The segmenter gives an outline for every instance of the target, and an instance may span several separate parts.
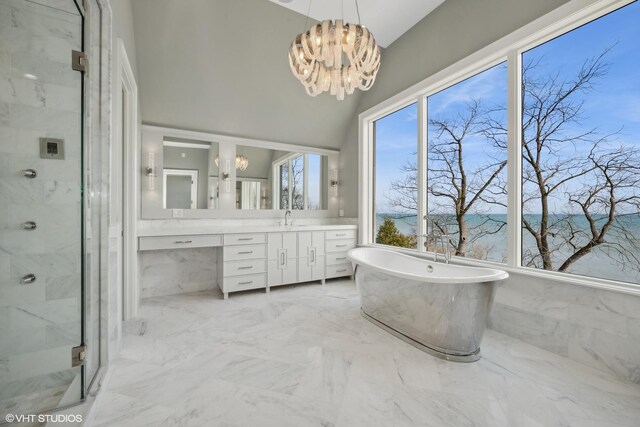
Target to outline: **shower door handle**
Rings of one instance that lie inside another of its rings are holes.
[[[20,283],[23,284],[30,284],[35,282],[36,280],[36,276],[33,274],[27,274],[20,279]]]

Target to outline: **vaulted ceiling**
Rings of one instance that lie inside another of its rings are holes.
[[[360,16],[361,23],[367,27],[374,35],[379,45],[386,48],[408,30],[441,4],[445,0],[358,0],[357,5],[355,0],[268,0],[304,15],[308,13],[311,18],[320,21],[328,19],[344,19],[345,22],[358,23],[358,8]]]
[[[267,0],[136,0],[132,2],[142,120],[146,123],[328,148],[340,148],[350,125],[355,118],[360,95],[358,91],[341,102],[326,94],[313,98],[306,94],[302,86],[293,76],[289,68],[287,54],[290,43],[306,24],[306,16]],[[391,10],[396,2],[377,0],[359,0],[362,17],[372,25]],[[394,18],[388,18],[388,41],[404,31]],[[326,0],[317,0],[312,3],[321,5],[314,14],[319,17],[331,8]],[[441,0],[402,0],[402,4],[437,3]],[[376,3],[385,4],[374,16],[370,7]],[[288,6],[299,7],[298,0],[294,0]],[[347,4],[351,1],[345,0],[345,14],[350,13]],[[415,14],[411,20],[416,21],[421,14]]]

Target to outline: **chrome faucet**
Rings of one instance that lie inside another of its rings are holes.
[[[284,221],[285,219],[284,225],[287,226],[289,225],[289,220],[291,217],[291,211],[289,210],[288,209],[285,213]]]
[[[449,245],[449,241],[450,237],[448,233],[446,222],[440,226],[436,219],[429,221],[426,215],[425,217],[427,220],[427,234],[424,235],[428,242],[434,242],[434,262],[438,262],[438,242],[441,246],[443,251],[444,261],[447,265],[451,258],[451,253]],[[429,222],[431,222],[431,230],[429,233]]]

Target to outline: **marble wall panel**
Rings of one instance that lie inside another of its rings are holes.
[[[615,292],[511,273],[511,277],[499,286],[490,318],[490,327],[498,331],[551,351],[595,368],[610,372],[626,380],[640,383],[640,302],[640,296]]]

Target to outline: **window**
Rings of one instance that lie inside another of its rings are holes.
[[[522,56],[523,115],[522,120],[522,207],[522,266],[637,282],[640,268],[640,79],[640,3],[636,2],[526,52]]]
[[[279,193],[279,206],[281,210],[289,210],[289,188],[290,184],[289,179],[289,163],[288,161],[278,166],[279,175],[279,187],[278,185]]]
[[[328,160],[327,155],[313,154],[289,153],[277,159],[273,164],[274,175],[278,177],[275,186],[276,200],[279,200],[279,210],[320,210],[327,209],[328,202],[327,195],[328,178],[327,174],[328,166]]]
[[[307,208],[310,210],[321,210],[323,205],[321,197],[323,196],[322,189],[322,183],[328,181],[326,177],[323,180],[322,173],[322,155],[310,154],[307,156],[308,160],[308,175],[307,198]]]
[[[585,6],[573,1],[562,7],[564,18],[549,14],[520,32],[512,34],[419,83],[413,95],[398,95],[363,114],[361,131],[362,175],[366,190],[360,196],[363,243],[376,243],[426,251],[443,251],[429,237],[434,220],[436,234],[447,232],[451,251],[461,263],[501,263],[518,272],[579,283],[588,280],[590,284],[636,290],[640,282],[640,57],[640,1],[605,0]],[[407,105],[390,113],[391,105]],[[558,32],[561,22],[566,30]]]
[[[375,211],[374,232],[376,243],[407,248],[417,248],[417,219],[418,211],[417,188],[417,151],[418,143],[417,104],[415,103],[378,120],[374,122],[375,132],[375,194]]]
[[[426,190],[427,196],[428,227],[434,227],[438,232],[447,234],[450,251],[457,256],[501,262],[506,262],[507,253],[506,242],[506,205],[507,125],[506,121],[507,91],[506,63],[502,63],[428,97],[427,102],[428,121],[427,125],[428,159]],[[444,250],[431,238],[426,241],[428,251]]]

